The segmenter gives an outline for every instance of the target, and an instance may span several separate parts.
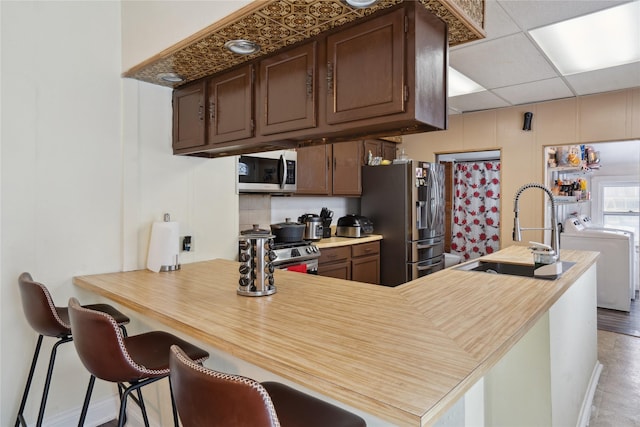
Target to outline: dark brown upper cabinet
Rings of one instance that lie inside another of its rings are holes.
[[[206,85],[202,82],[198,82],[174,90],[172,99],[173,105],[173,146],[174,150],[186,149],[204,146],[206,144],[205,109],[205,97]]]
[[[311,128],[316,126],[316,81],[317,71],[316,58],[317,42],[314,41],[260,61],[259,96],[258,112],[260,123],[260,134],[268,135]]]
[[[385,15],[331,35],[327,39],[327,88],[328,94],[326,120],[328,124],[340,123],[405,112],[405,39],[404,35],[405,23],[405,10],[399,9]]]
[[[207,84],[208,100],[207,106],[208,122],[208,144],[215,144],[223,142],[233,141],[252,137],[254,133],[253,98],[254,91],[253,84],[253,65],[249,65],[209,79]]]
[[[174,153],[214,157],[261,151],[376,138],[447,129],[447,74],[448,52],[446,24],[425,9],[421,2],[411,1],[383,10],[363,20],[342,26],[312,40],[252,61],[245,67],[209,77],[204,87],[199,81],[174,90]],[[255,67],[256,84],[254,89],[251,67]]]

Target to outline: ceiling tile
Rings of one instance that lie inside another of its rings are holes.
[[[633,87],[640,87],[640,61],[635,63],[604,69],[598,70],[566,76],[567,81],[578,95],[584,95],[623,89]]]
[[[517,34],[489,41],[466,48],[461,48],[450,52],[450,65],[486,88],[490,89],[557,77],[557,74],[530,40],[523,33]]]
[[[553,78],[549,79],[516,85],[495,89],[492,92],[504,99],[513,105],[516,105],[570,97],[574,96],[574,94],[561,78]]]
[[[498,108],[507,107],[509,104],[497,96],[487,91],[475,93],[448,98],[449,108],[457,111],[458,112],[463,112]]]
[[[625,3],[629,3],[629,0],[556,0],[552,1],[530,0],[500,0],[499,2],[506,11],[521,29],[527,30],[591,13]]]

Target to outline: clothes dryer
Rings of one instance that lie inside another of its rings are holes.
[[[598,307],[630,312],[630,301],[634,297],[633,270],[633,237],[628,232],[600,229],[594,229],[586,228],[577,217],[571,217],[565,221],[564,231],[561,235],[560,242],[561,249],[569,249],[595,251],[600,253],[597,263],[597,303]]]
[[[632,248],[632,279],[634,294],[634,300],[640,288],[640,246],[639,236],[635,234],[633,228],[629,227],[613,228],[615,227],[606,227],[602,224],[595,224],[590,217],[584,214],[580,214],[576,216],[586,228],[594,230],[599,229],[603,230],[616,231],[629,234],[633,245]]]

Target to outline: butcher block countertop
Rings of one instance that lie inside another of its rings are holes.
[[[183,265],[181,270],[158,274],[147,270],[74,277],[74,283],[224,351],[313,390],[398,425],[417,426],[433,424],[503,357],[506,353],[596,260],[598,253],[562,250],[562,260],[577,263],[555,281],[447,269],[394,288],[275,270],[277,293],[266,297],[237,296],[238,263],[220,259]],[[489,256],[494,259],[531,264],[532,256],[524,246],[512,246]]]
[[[336,247],[352,245],[371,242],[382,240],[383,236],[381,235],[372,234],[356,238],[341,237],[333,236],[329,238],[324,238],[314,243],[319,249]]]

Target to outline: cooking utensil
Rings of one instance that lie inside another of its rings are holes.
[[[280,243],[291,242],[297,242],[303,240],[303,236],[306,226],[305,224],[301,224],[296,222],[292,222],[290,218],[286,218],[284,222],[269,225],[272,233],[273,233],[275,237],[275,241]]]
[[[303,236],[304,240],[320,240],[323,236],[323,219],[319,216],[315,214],[304,214],[298,218],[298,222],[305,224],[305,228]]]

